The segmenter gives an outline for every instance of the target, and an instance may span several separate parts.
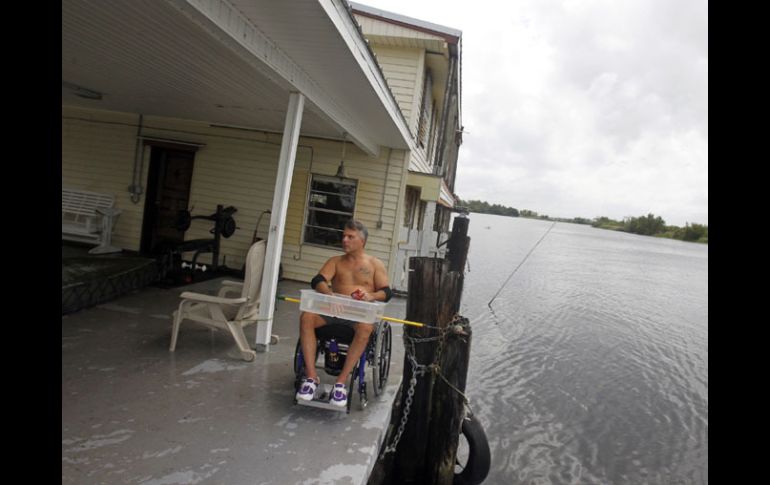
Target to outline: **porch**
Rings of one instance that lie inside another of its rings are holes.
[[[325,484],[366,483],[390,419],[391,407],[401,379],[403,363],[402,327],[395,324],[389,384],[380,400],[371,396],[367,409],[359,410],[356,396],[349,414],[294,405],[292,361],[298,336],[298,304],[277,300],[272,331],[280,340],[250,363],[242,361],[230,334],[183,321],[176,352],[168,352],[172,317],[182,290],[214,294],[222,278],[218,278],[182,287],[167,289],[150,286],[84,310],[62,316],[62,483],[118,483],[165,484],[188,483]],[[286,280],[278,282],[278,294],[296,296],[306,284]],[[406,299],[395,297],[388,306],[386,315],[404,319]],[[255,341],[255,325],[245,328],[248,340]],[[322,383],[334,379],[321,371]]]

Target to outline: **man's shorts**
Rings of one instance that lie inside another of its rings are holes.
[[[354,321],[326,315],[318,314],[327,324],[337,324],[341,325],[350,326],[351,328],[355,328],[355,326],[358,322]]]

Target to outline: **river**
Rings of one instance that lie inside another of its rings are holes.
[[[467,390],[472,409],[485,427],[492,454],[492,466],[485,484],[677,484],[704,484],[708,482],[708,245],[596,229],[589,226],[471,213],[469,231],[471,240],[461,313],[471,320],[473,334]]]

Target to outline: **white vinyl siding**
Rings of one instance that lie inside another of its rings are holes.
[[[112,245],[129,249],[138,249],[144,207],[142,203],[135,205],[131,203],[127,187],[131,185],[138,115],[108,112],[88,112],[63,108],[62,124],[62,187],[105,193],[115,196],[115,207],[123,211],[117,219],[112,238]],[[145,172],[143,176],[146,180],[147,164],[145,162]]]
[[[425,49],[391,47],[377,44],[371,44],[387,82],[397,101],[408,124],[412,136],[416,141],[418,137],[420,114],[423,99],[425,68]],[[431,173],[432,169],[426,158],[426,147],[419,147],[411,154],[409,170]]]
[[[417,120],[419,113],[419,93],[416,88],[416,84],[422,84],[421,77],[424,64],[424,50],[413,48],[396,48],[372,44],[372,46],[385,78],[408,124],[410,131],[414,137],[417,130]]]

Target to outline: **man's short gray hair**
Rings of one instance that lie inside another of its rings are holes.
[[[346,223],[344,227],[346,229],[350,229],[359,231],[363,236],[364,243],[366,243],[368,236],[368,231],[366,227],[359,221],[354,219],[349,219]]]

